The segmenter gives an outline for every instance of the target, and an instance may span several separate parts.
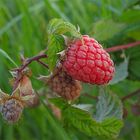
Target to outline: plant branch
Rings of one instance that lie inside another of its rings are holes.
[[[140,41],[138,41],[124,45],[121,45],[115,46],[108,48],[104,49],[108,52],[114,52],[126,49],[134,47],[138,47],[136,46],[140,45]]]
[[[48,65],[39,60],[37,60],[38,63],[47,68],[49,68]]]
[[[16,79],[13,87],[13,91],[17,88],[19,83],[22,78],[22,74],[21,74],[24,69],[30,64],[34,61],[36,61],[43,65],[44,66],[48,68],[48,66],[42,62],[41,63],[40,59],[45,58],[47,58],[47,55],[43,53],[38,55],[37,55],[33,57],[25,59],[23,64],[18,68],[17,68],[12,71],[17,71],[17,79]]]
[[[121,101],[122,99],[122,103],[123,102],[128,99],[138,94],[140,94],[140,89],[137,90],[123,97],[122,97]]]
[[[47,58],[47,55],[45,54],[40,54],[38,55],[37,55],[33,57],[26,59],[24,63],[21,67],[14,69],[14,71],[16,71],[20,72],[24,70],[28,65],[34,61],[38,61],[38,60],[43,58]]]

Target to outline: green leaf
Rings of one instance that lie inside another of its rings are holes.
[[[65,100],[60,97],[56,97],[58,98],[50,98],[49,101],[61,109],[68,107],[69,105]]]
[[[0,49],[0,54],[1,54],[6,58],[13,64],[17,67],[18,67],[14,60],[2,49]]]
[[[57,53],[61,52],[64,48],[64,40],[62,36],[58,35],[50,35],[49,37],[48,48],[47,52],[48,58],[48,65],[51,71],[52,70],[53,70],[56,65],[58,58],[58,54]]]
[[[127,58],[123,61],[125,62],[120,63],[119,65],[115,67],[115,75],[113,79],[111,80],[109,84],[112,85],[117,83],[125,79],[128,75],[128,65],[129,59]]]
[[[89,113],[83,110],[74,107],[70,107],[63,111],[64,122],[68,124],[66,125],[69,126],[76,128],[82,132],[89,136],[95,136],[111,138],[115,138],[118,134],[123,124],[121,120],[119,120],[116,118],[108,118],[102,121],[103,122],[98,122],[94,119],[92,117]]]
[[[80,32],[78,31],[74,25],[68,22],[64,21],[61,19],[53,19],[49,22],[48,29],[48,33],[51,34],[58,34],[59,35],[64,34],[68,32],[69,33],[74,37],[80,38],[81,36]]]
[[[94,33],[94,37],[98,40],[102,41],[107,40],[111,38],[117,34],[124,29],[124,27],[125,25],[121,23],[117,23],[112,20],[99,20],[101,21],[97,21],[94,25],[93,31]]]
[[[119,134],[120,131],[123,126],[123,121],[118,119],[114,117],[110,118],[105,119],[101,124],[100,122],[100,126],[99,130],[104,133],[106,133],[103,135],[111,139],[114,138],[116,138]]]
[[[113,117],[118,119],[122,119],[123,112],[121,100],[120,101],[119,97],[114,94],[107,92],[106,93],[102,87],[100,90],[100,94],[98,98],[98,102],[96,106],[96,111],[97,109],[95,116],[96,120],[100,122],[107,118],[111,118]]]
[[[64,99],[60,98],[53,98],[49,99],[49,101],[61,109],[62,114],[64,123],[64,125],[68,127],[69,128],[73,127],[79,130],[89,136],[97,136],[101,137],[114,138],[118,135],[120,130],[123,125],[122,118],[122,105],[120,101],[117,96],[110,94],[104,93],[103,90],[101,94],[100,92],[99,100],[97,106],[97,111],[95,116],[95,120],[89,112],[79,108],[78,105],[72,105],[72,106],[65,101]]]
[[[55,67],[58,57],[57,53],[58,53],[63,50],[65,45],[64,42],[64,38],[62,36],[63,34],[68,33],[73,37],[75,37],[80,38],[81,36],[80,32],[77,30],[75,26],[68,22],[64,21],[60,19],[53,19],[49,22],[48,29],[48,52],[47,50],[48,58],[48,63],[50,70],[53,70],[54,66]]]

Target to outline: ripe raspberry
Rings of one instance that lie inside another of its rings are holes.
[[[63,71],[62,66],[58,66],[55,70],[53,74],[50,77],[48,81],[48,85],[50,86],[51,90],[58,94],[59,95],[67,100],[73,100],[79,97],[80,96],[81,86],[79,81],[72,79],[72,77],[67,74],[67,73]]]
[[[2,105],[1,112],[3,117],[6,121],[10,123],[14,123],[18,121],[19,120],[22,113],[23,107],[22,105],[18,100],[14,99],[10,99],[8,100]]]
[[[75,79],[81,81],[88,83],[101,85],[102,84],[107,84],[112,78],[114,74],[114,70],[115,72],[113,61],[111,60],[109,55],[96,40],[86,35],[83,35],[81,40],[79,39],[77,39],[73,41],[68,44],[68,48],[64,61],[62,62],[64,70],[71,76]]]

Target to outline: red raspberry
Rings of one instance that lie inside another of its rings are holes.
[[[113,61],[111,60],[109,55],[95,39],[91,38],[87,35],[83,35],[81,40],[79,39],[74,40],[68,44],[68,48],[64,61],[62,62],[63,64],[64,70],[71,76],[75,79],[81,81],[88,83],[101,85],[102,84],[107,84],[112,78],[114,74],[114,70],[115,72]]]

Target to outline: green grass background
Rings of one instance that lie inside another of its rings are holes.
[[[25,56],[30,57],[37,54],[40,51],[46,47],[46,30],[49,20],[53,18],[61,18],[79,27],[82,34],[88,34],[91,36],[96,38],[105,47],[110,47],[115,45],[126,44],[130,42],[134,42],[140,40],[140,4],[139,0],[0,0],[0,48],[4,50],[19,66],[20,64],[20,53],[24,52]],[[89,137],[77,131],[71,133],[64,130],[60,123],[52,115],[49,109],[43,105],[41,105],[35,109],[25,109],[24,113],[19,123],[15,125],[8,125],[0,116],[0,140],[65,140],[69,139],[76,140],[98,140],[95,138]],[[129,74],[128,78],[111,87],[110,85],[110,89],[121,97],[140,88],[140,46],[124,52],[130,58],[128,70]],[[134,116],[131,112],[131,104],[136,103],[136,98],[128,100],[125,105],[128,109],[128,116],[125,120],[125,126],[121,132],[118,140],[140,140],[140,116]],[[13,64],[0,54],[0,88],[8,93],[12,90],[8,81],[10,77],[9,70],[15,67]],[[35,89],[41,89],[42,84],[34,78],[40,74],[47,74],[47,70],[34,62],[31,66],[33,73],[32,81]],[[120,56],[122,52],[112,53],[111,55],[116,64],[123,60]],[[91,88],[85,86],[84,91],[94,95],[95,93],[95,87]],[[93,103],[93,100],[89,101],[81,98],[84,103],[88,102]]]

